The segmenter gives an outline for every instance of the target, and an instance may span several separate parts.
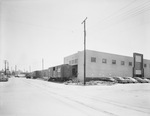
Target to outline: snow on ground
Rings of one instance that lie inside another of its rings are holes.
[[[69,85],[62,84],[33,79],[17,78],[10,78],[8,83],[0,83],[0,116],[38,116],[76,116],[108,116],[112,115],[119,116],[150,116],[150,83],[139,84],[116,84],[109,86],[104,84],[93,86]]]

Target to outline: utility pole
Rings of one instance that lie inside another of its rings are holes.
[[[42,57],[42,71],[44,68],[44,59]]]
[[[44,77],[44,71],[43,73],[44,67],[44,59],[42,57],[42,77]]]
[[[31,74],[31,66],[29,66],[29,71]]]
[[[15,76],[19,75],[17,73],[17,65],[15,65]]]
[[[85,82],[86,80],[85,81],[86,77],[86,22],[87,16],[81,24],[84,24],[84,85],[87,83]]]
[[[7,60],[7,77],[9,74],[8,75],[9,72],[9,62]]]
[[[9,70],[9,62],[7,60],[7,70]]]
[[[5,76],[6,74],[6,70],[7,60],[4,61],[5,65]]]

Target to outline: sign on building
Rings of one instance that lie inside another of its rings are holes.
[[[144,73],[143,62],[143,54],[135,53],[133,55],[134,64],[133,69],[133,77],[144,77]]]

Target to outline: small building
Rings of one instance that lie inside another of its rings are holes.
[[[143,55],[141,54],[137,54],[135,53],[132,57],[130,56],[117,55],[115,54],[101,52],[90,50],[86,50],[86,78],[94,78],[108,76],[126,76],[133,77],[137,72],[137,76],[139,73],[139,76],[144,77],[150,77],[150,60],[143,59]],[[68,64],[73,66],[74,67],[73,71],[78,79],[82,81],[84,78],[84,51],[80,51],[76,53],[71,55],[64,58],[64,64]],[[141,55],[141,62],[137,60],[138,62],[134,62],[136,61],[135,57],[140,58]],[[138,55],[140,56],[135,56]]]

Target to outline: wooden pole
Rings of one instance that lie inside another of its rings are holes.
[[[84,24],[84,86],[86,83],[86,22],[87,16],[81,24]]]

